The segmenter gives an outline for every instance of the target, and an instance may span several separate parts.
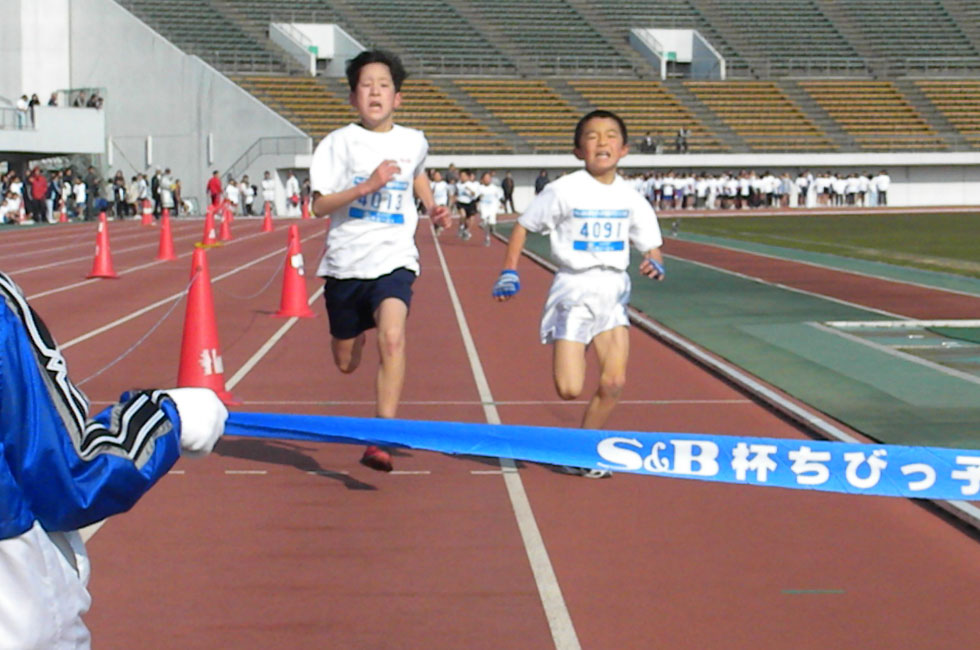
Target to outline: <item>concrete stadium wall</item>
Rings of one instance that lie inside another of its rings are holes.
[[[187,55],[112,0],[73,0],[70,5],[70,83],[72,87],[105,87],[106,136],[113,148],[111,173],[120,168],[127,177],[136,172],[169,167],[182,182],[185,197],[203,198],[205,184],[214,168],[224,172],[260,137],[306,137],[303,132],[196,56]],[[208,160],[208,134],[213,140],[213,159]],[[147,160],[147,136],[151,140],[152,160]],[[261,178],[249,174],[253,182]]]

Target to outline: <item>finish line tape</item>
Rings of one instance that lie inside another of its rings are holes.
[[[226,422],[225,435],[321,442],[385,445],[453,454],[498,457],[549,464],[608,469],[613,471],[720,482],[857,494],[951,500],[976,500],[980,491],[980,450],[973,450],[691,434],[623,432],[528,426],[261,413],[232,412]]]

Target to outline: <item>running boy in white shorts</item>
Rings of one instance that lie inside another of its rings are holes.
[[[479,186],[479,211],[485,235],[484,245],[489,246],[491,239],[491,234],[494,230],[496,223],[497,215],[501,208],[501,202],[503,198],[503,190],[497,185],[492,182],[492,176],[491,172],[484,172],[481,178],[481,182]]]
[[[553,381],[561,399],[576,399],[583,390],[586,368],[585,352],[590,344],[595,348],[600,367],[599,386],[588,405],[580,426],[590,429],[601,429],[616,405],[625,383],[629,347],[627,310],[631,287],[628,273],[630,241],[645,256],[638,270],[645,276],[662,281],[665,275],[660,247],[662,240],[657,218],[650,204],[617,173],[617,164],[628,152],[627,128],[622,120],[613,112],[598,110],[585,115],[576,126],[574,155],[585,163],[586,168],[550,182],[518,219],[509,242],[502,271],[492,291],[495,300],[507,301],[520,290],[517,265],[529,231],[550,235],[551,255],[558,268],[543,311],[540,329],[542,343],[553,343]],[[612,475],[608,470],[565,468],[568,472],[592,478],[603,478]]]
[[[364,51],[349,62],[346,71],[351,92],[350,101],[361,120],[329,133],[314,151],[310,173],[314,193],[313,212],[318,217],[330,215],[331,225],[317,275],[325,278],[325,301],[330,324],[332,354],[339,371],[350,374],[360,365],[366,330],[377,327],[380,361],[376,386],[376,416],[384,418],[395,418],[405,375],[405,329],[414,280],[420,272],[419,255],[414,239],[419,216],[413,199],[417,197],[436,225],[449,226],[448,208],[435,205],[425,168],[428,146],[423,132],[394,124],[393,115],[403,100],[399,89],[407,75],[398,57],[380,50]],[[374,445],[367,447],[361,462],[375,470],[392,471],[391,453]]]

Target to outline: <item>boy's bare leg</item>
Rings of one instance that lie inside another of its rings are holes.
[[[564,400],[574,400],[581,394],[585,380],[586,364],[585,355],[586,345],[580,342],[558,339],[553,343],[553,378],[557,394]]]
[[[621,326],[598,334],[592,342],[598,356],[600,372],[599,387],[591,399],[582,420],[582,428],[591,429],[601,429],[617,404],[625,384],[629,347],[628,328]]]
[[[395,418],[405,377],[405,331],[408,309],[402,300],[395,298],[387,298],[381,302],[375,313],[375,320],[377,325],[380,362],[377,378],[377,400],[376,413],[379,418]]]
[[[354,338],[348,339],[331,338],[331,349],[336,367],[345,374],[349,374],[356,370],[361,360],[363,346],[366,336],[362,333]]]

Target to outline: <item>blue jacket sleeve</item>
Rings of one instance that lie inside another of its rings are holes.
[[[0,273],[0,481],[0,505],[10,517],[0,519],[0,539],[21,532],[9,528],[28,528],[36,518],[47,531],[76,529],[129,509],[150,487],[170,469],[179,456],[180,421],[174,403],[163,391],[142,391],[124,395],[121,401],[90,420],[87,399],[68,379],[65,360],[47,330],[16,287],[7,277]]]

